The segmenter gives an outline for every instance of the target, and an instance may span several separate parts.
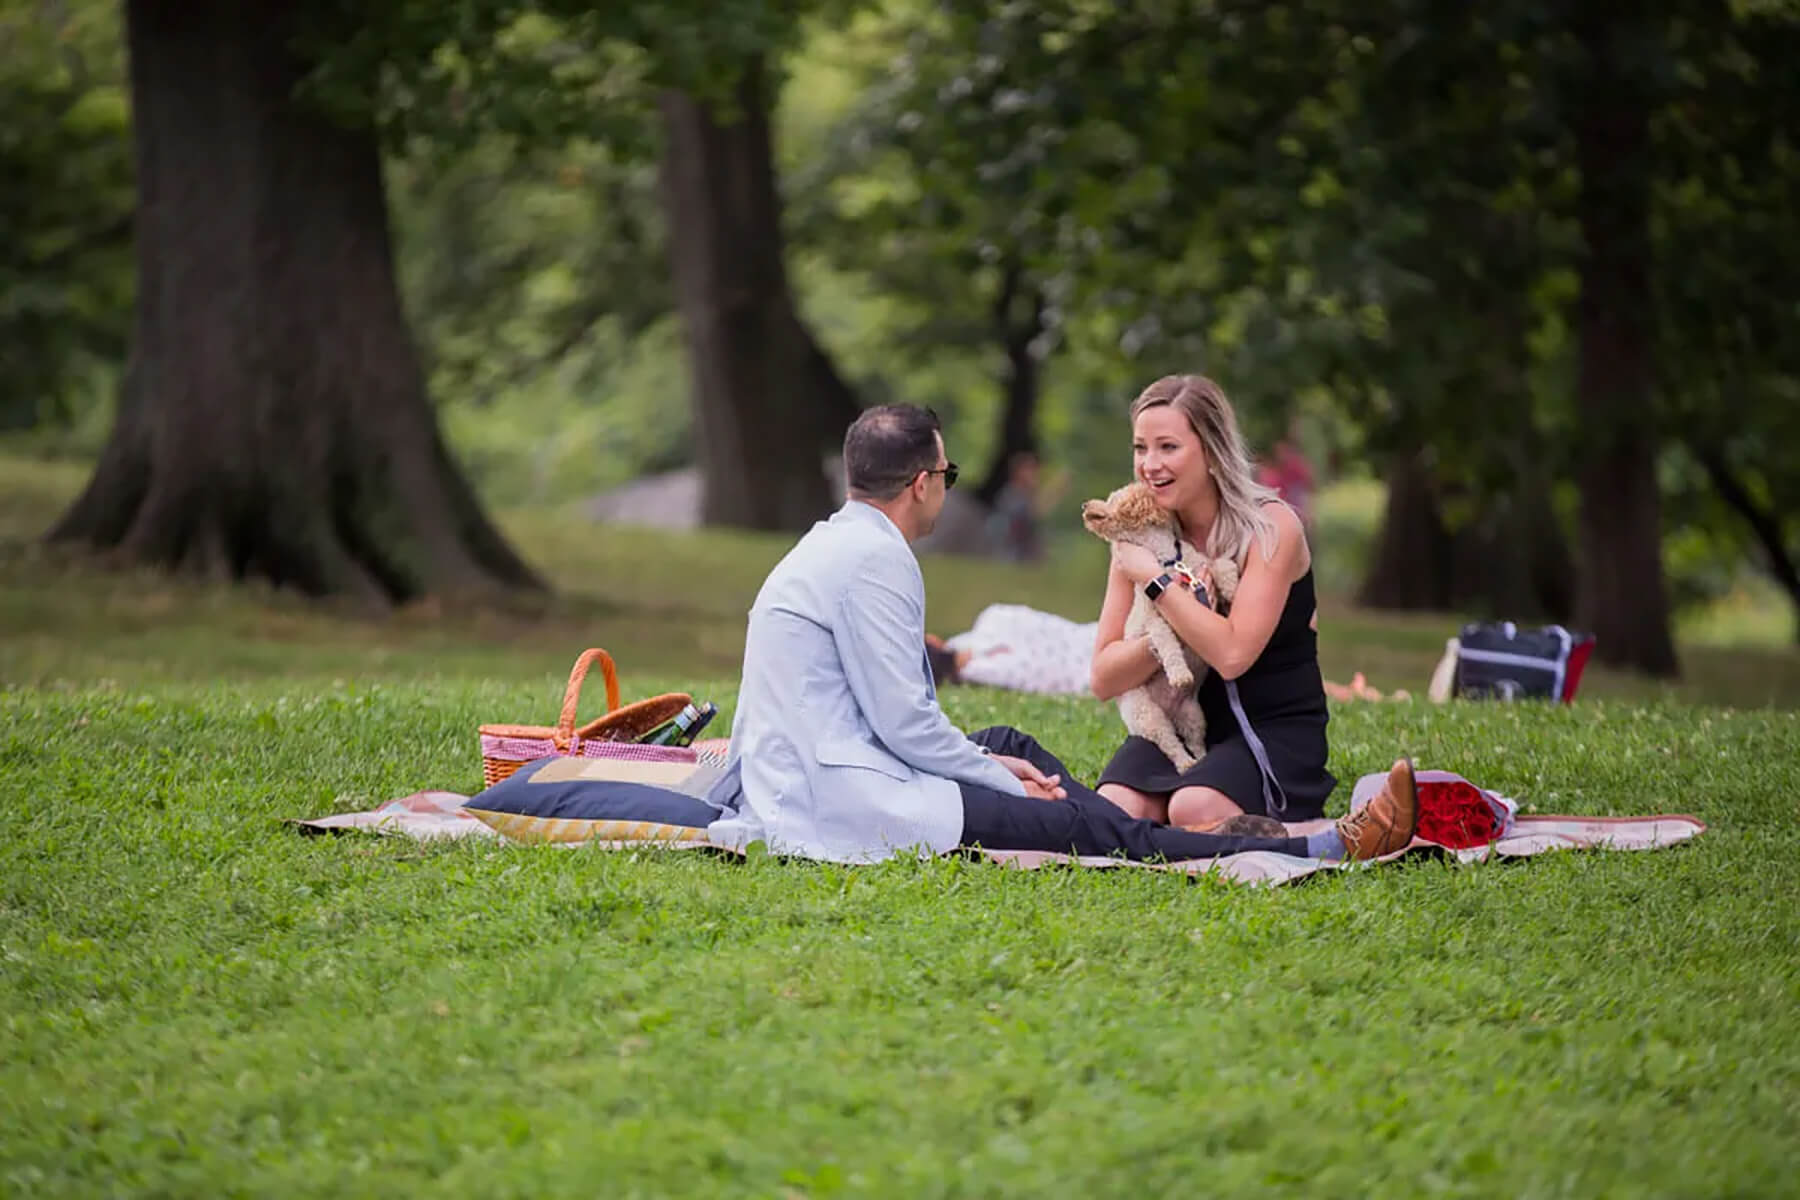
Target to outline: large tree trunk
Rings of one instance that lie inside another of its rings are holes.
[[[1579,308],[1579,411],[1583,452],[1579,467],[1581,564],[1577,598],[1577,622],[1596,635],[1596,658],[1662,677],[1678,673],[1661,554],[1661,517],[1656,465],[1658,446],[1652,392],[1649,201],[1651,181],[1650,92],[1644,83],[1639,32],[1604,6],[1588,6],[1578,33],[1587,52],[1576,135],[1581,181],[1580,220],[1586,248]]]
[[[1357,599],[1359,606],[1401,611],[1446,611],[1450,606],[1449,581],[1453,544],[1442,513],[1434,471],[1420,452],[1398,455],[1388,467],[1386,502],[1377,544]]]
[[[735,91],[736,111],[724,118],[690,95],[668,92],[661,101],[666,139],[662,177],[671,223],[671,257],[692,371],[705,523],[775,530],[803,529],[832,506],[820,454],[838,440],[856,408],[854,398],[799,318],[787,281],[768,113],[767,81],[760,58],[749,61]]]
[[[1548,481],[1538,472],[1523,470],[1510,494],[1481,500],[1476,516],[1458,524],[1444,514],[1457,493],[1446,486],[1420,453],[1398,457],[1390,469],[1383,522],[1357,602],[1365,607],[1402,611],[1457,611],[1472,618],[1522,620],[1545,618],[1566,621],[1572,605],[1571,568],[1566,541],[1553,511]]]
[[[1447,586],[1454,609],[1492,619],[1569,621],[1573,608],[1573,566],[1567,543],[1550,501],[1549,485],[1542,477],[1525,471],[1509,493],[1484,499],[1477,516],[1452,530]]]
[[[379,154],[369,130],[341,128],[293,101],[303,68],[287,47],[298,5],[292,0],[245,7],[227,0],[130,0],[127,16],[139,204],[137,234],[138,281],[133,345],[114,430],[85,491],[49,536],[110,551],[121,559],[236,579],[258,577],[315,594],[347,594],[384,604],[428,594],[490,595],[539,583],[487,520],[442,442],[397,293]]]
[[[1003,406],[996,442],[977,494],[982,503],[991,507],[1009,482],[1014,455],[1036,451],[1035,424],[1040,387],[1039,364],[1032,347],[1044,328],[1044,304],[1042,294],[1025,279],[1023,269],[1009,265],[994,305],[994,329],[1004,353]]]

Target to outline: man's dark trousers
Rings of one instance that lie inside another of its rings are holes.
[[[995,726],[972,734],[970,739],[994,753],[1028,760],[1046,775],[1060,775],[1067,799],[1048,801],[1002,793],[980,785],[960,784],[964,809],[962,845],[997,850],[1036,850],[1102,856],[1121,856],[1135,860],[1175,860],[1218,857],[1247,851],[1260,850],[1307,857],[1306,839],[1207,835],[1133,818],[1099,794],[1076,781],[1066,767],[1033,738],[1011,727]]]

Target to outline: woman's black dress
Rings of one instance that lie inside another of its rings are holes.
[[[1197,689],[1206,721],[1206,755],[1186,773],[1177,772],[1168,757],[1149,740],[1129,736],[1104,769],[1099,782],[1121,784],[1153,796],[1165,796],[1185,786],[1207,786],[1222,792],[1247,813],[1268,815],[1289,822],[1318,818],[1337,780],[1326,768],[1328,715],[1317,654],[1317,635],[1311,624],[1317,605],[1312,570],[1292,585],[1276,627],[1258,660],[1236,682],[1249,724],[1262,741],[1279,788],[1273,795],[1273,812],[1265,804],[1262,772],[1231,708],[1223,678],[1209,670]]]

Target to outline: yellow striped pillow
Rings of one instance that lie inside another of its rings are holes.
[[[592,841],[609,841],[672,845],[694,845],[707,843],[706,829],[642,820],[546,817],[484,810],[468,806],[468,812],[511,840],[527,843],[580,844]]]

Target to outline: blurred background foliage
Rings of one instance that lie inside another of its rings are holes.
[[[45,5],[8,0],[0,6],[0,431],[83,429],[72,445],[89,444],[103,435],[128,337],[132,304],[131,219],[134,205],[123,53],[115,5],[104,4]]]
[[[658,89],[676,85],[730,108],[730,79],[709,69],[721,53],[766,61],[779,90],[772,124],[788,278],[800,317],[861,401],[933,404],[972,483],[992,479],[1019,428],[1069,487],[1045,520],[1053,548],[1081,538],[1074,503],[1119,483],[1130,465],[1122,411],[1141,385],[1168,370],[1200,370],[1224,380],[1259,451],[1291,436],[1320,474],[1315,540],[1324,590],[1365,596],[1403,485],[1447,537],[1470,536],[1471,556],[1524,542],[1516,572],[1540,543],[1574,545],[1585,428],[1578,401],[1582,270],[1580,37],[1556,6],[1511,2],[1475,9],[1444,3],[1111,6],[890,0],[886,4],[738,4],[657,18],[548,4],[397,5],[377,19],[323,5],[311,100],[352,110],[367,97],[345,82],[376,75],[400,281],[435,403],[454,451],[490,506],[562,506],[695,461],[692,375],[669,264],[672,232],[659,177]],[[1800,553],[1800,163],[1785,118],[1800,114],[1800,73],[1775,71],[1800,19],[1782,5],[1674,6],[1624,56],[1631,87],[1652,102],[1649,206],[1656,444],[1663,566],[1683,626],[1710,639],[1795,639],[1790,561]],[[11,446],[33,454],[92,457],[104,442],[130,340],[133,283],[130,119],[118,5],[91,0],[0,0],[0,422]],[[1469,607],[1458,594],[1400,607]]]

